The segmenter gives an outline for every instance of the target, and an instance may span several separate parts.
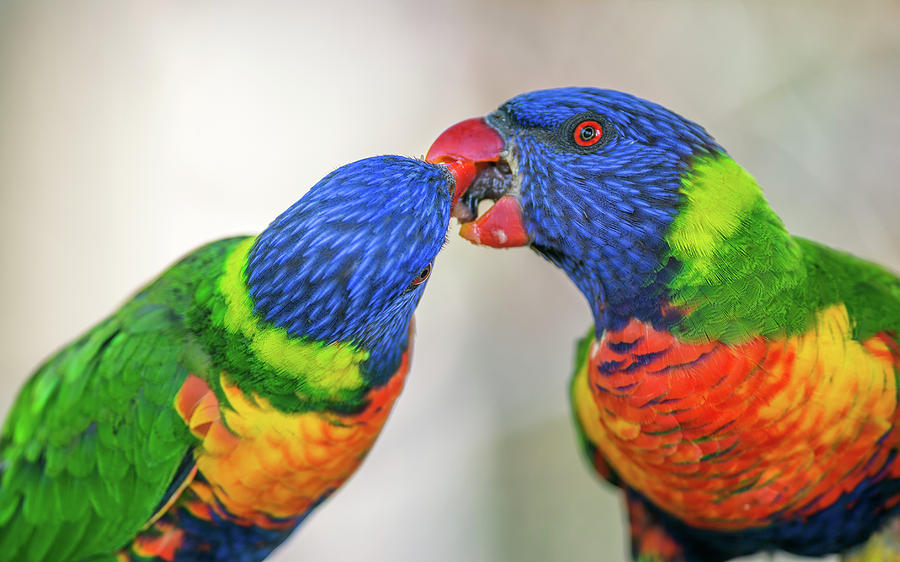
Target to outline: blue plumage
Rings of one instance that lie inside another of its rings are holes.
[[[411,286],[411,281],[429,265],[442,246],[449,221],[449,199],[454,180],[445,167],[391,155],[365,159],[337,169],[312,187],[307,194],[277,218],[259,237],[251,251],[246,272],[248,286],[257,314],[273,325],[285,328],[291,336],[326,342],[351,342],[372,352],[365,368],[368,379],[377,384],[394,375],[405,347],[408,320],[419,301],[426,283]]]
[[[680,265],[672,260],[658,266],[667,248],[664,237],[681,201],[681,182],[691,156],[723,150],[701,127],[656,104],[620,92],[582,88],[565,88],[527,93],[512,99],[486,119],[503,134],[522,183],[530,187],[521,194],[527,230],[533,239],[533,247],[568,274],[588,300],[598,325],[617,330],[632,317],[664,326],[674,320],[663,316],[659,302],[665,285]],[[567,123],[581,115],[597,115],[604,125],[604,144],[594,151],[572,151]],[[572,216],[591,217],[590,221],[571,221]]]

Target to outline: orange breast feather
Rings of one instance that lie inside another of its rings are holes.
[[[192,431],[202,442],[195,453],[198,470],[209,484],[194,480],[186,497],[186,506],[196,516],[209,520],[212,510],[222,517],[247,525],[253,524],[266,528],[291,527],[293,521],[342,484],[357,468],[373,444],[403,386],[408,368],[408,351],[397,373],[386,385],[370,392],[366,409],[355,415],[340,415],[324,412],[284,413],[277,410],[264,397],[244,395],[224,374],[220,380],[228,404],[220,405],[215,395],[201,378],[191,375],[176,401],[176,407]]]
[[[763,526],[774,513],[803,515],[826,507],[844,493],[885,469],[892,475],[900,474],[900,462],[887,467],[889,442],[898,440],[893,428],[897,413],[896,369],[899,358],[894,340],[882,334],[861,343],[853,340],[846,308],[837,305],[819,313],[815,328],[804,334],[776,341],[757,338],[735,347],[719,343],[686,344],[637,320],[592,344],[588,360],[575,377],[574,398],[576,413],[588,437],[625,482],[660,506],[691,525],[724,530]]]

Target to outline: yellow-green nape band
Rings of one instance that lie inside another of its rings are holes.
[[[691,173],[683,178],[681,191],[685,198],[684,206],[673,222],[668,240],[673,250],[686,258],[700,261],[715,254],[719,245],[737,232],[743,219],[755,205],[764,202],[761,190],[752,176],[726,154],[700,157],[693,162]]]
[[[242,335],[249,341],[249,347],[258,359],[271,367],[280,375],[291,378],[303,378],[306,386],[331,392],[356,390],[362,387],[364,382],[359,365],[368,358],[369,352],[358,350],[351,344],[314,342],[290,337],[284,328],[267,325],[254,313],[253,306],[245,281],[245,271],[248,254],[255,240],[251,238],[238,244],[227,258],[218,289],[225,300],[225,312],[221,323],[230,332]]]

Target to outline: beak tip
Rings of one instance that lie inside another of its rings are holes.
[[[474,162],[466,159],[454,159],[447,157],[443,157],[433,163],[443,164],[448,170],[453,177],[455,184],[451,192],[451,209],[454,208],[459,200],[474,180],[477,170]]]
[[[474,244],[479,245],[481,244],[481,238],[478,226],[475,222],[468,222],[461,225],[459,232],[459,235],[463,238]]]

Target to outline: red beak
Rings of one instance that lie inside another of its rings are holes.
[[[456,179],[456,189],[451,202],[454,207],[474,180],[479,170],[492,162],[497,162],[504,148],[505,142],[498,132],[488,125],[484,118],[472,118],[453,125],[441,134],[432,145],[426,156],[426,162],[445,164]],[[516,196],[504,195],[480,217],[461,226],[460,235],[474,243],[496,247],[513,247],[528,244],[530,239],[525,230],[521,204]]]

